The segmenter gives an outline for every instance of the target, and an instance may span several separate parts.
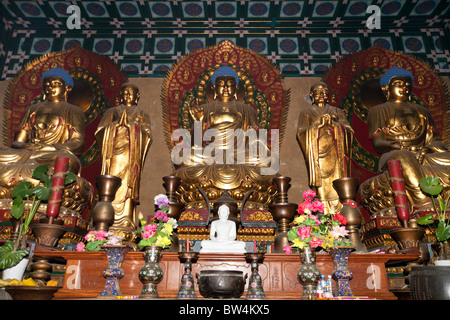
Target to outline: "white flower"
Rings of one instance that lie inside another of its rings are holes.
[[[154,197],[154,201],[155,205],[157,205],[161,202],[158,202],[159,199],[167,199],[168,202],[167,196],[163,194],[159,194]]]
[[[178,227],[177,222],[177,220],[173,218],[169,218],[167,222],[167,223],[171,224],[174,229]]]

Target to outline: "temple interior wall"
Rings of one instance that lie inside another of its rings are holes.
[[[142,108],[146,109],[150,116],[153,137],[153,141],[144,165],[141,181],[140,204],[137,209],[142,211],[145,215],[153,213],[153,199],[156,194],[164,193],[162,177],[170,174],[172,170],[169,152],[165,142],[162,118],[162,109],[160,96],[164,78],[131,78],[130,80],[140,88],[141,96],[139,104]],[[285,89],[290,89],[290,105],[284,138],[280,153],[280,174],[288,176],[292,178],[289,194],[289,202],[300,203],[302,192],[308,188],[307,171],[303,155],[296,139],[296,131],[299,112],[308,105],[305,98],[312,84],[320,79],[317,77],[289,77],[284,79]],[[0,97],[2,97],[2,104],[9,81],[0,81]],[[3,124],[4,113],[0,111],[0,124]],[[446,77],[447,86],[450,87],[450,78]],[[0,139],[0,144],[3,145],[3,139]]]

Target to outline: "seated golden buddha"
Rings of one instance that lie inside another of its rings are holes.
[[[259,130],[259,123],[257,114],[254,108],[236,100],[239,81],[239,75],[230,67],[220,67],[211,77],[214,93],[214,101],[199,105],[192,105],[189,110],[190,116],[194,122],[194,129],[187,133],[178,133],[178,138],[183,136],[183,140],[175,146],[172,152],[172,159],[177,169],[174,174],[180,177],[184,181],[182,185],[186,192],[182,196],[187,208],[195,208],[197,200],[200,207],[204,205],[204,200],[198,192],[198,197],[192,197],[192,191],[200,186],[205,189],[211,200],[217,199],[221,194],[223,190],[231,190],[244,186],[237,196],[232,191],[231,196],[240,200],[251,187],[258,186],[262,188],[270,186],[271,180],[278,170],[278,153],[270,152],[266,142],[265,130]],[[270,199],[266,196],[261,202],[266,202]]]
[[[450,154],[437,132],[434,122],[430,113],[425,107],[411,102],[410,97],[412,90],[413,76],[410,72],[399,67],[392,67],[380,79],[381,87],[387,97],[387,102],[376,106],[369,110],[367,119],[369,128],[369,133],[376,151],[382,154],[379,163],[379,169],[380,175],[365,181],[361,186],[360,191],[363,199],[362,203],[372,214],[394,205],[387,166],[389,160],[400,160],[403,171],[407,196],[412,209],[423,208],[430,204],[430,199],[420,190],[419,179],[425,176],[435,176],[440,178],[446,189],[450,186]]]
[[[77,176],[78,191],[87,199],[91,191],[90,184],[79,176],[81,169],[79,157],[83,151],[84,145],[85,116],[81,108],[67,102],[67,96],[73,86],[73,80],[67,72],[60,68],[53,68],[42,75],[44,101],[28,106],[25,110],[20,122],[18,131],[10,148],[4,148],[0,150],[0,198],[10,198],[10,192],[19,181],[25,180],[37,183],[32,177],[32,171],[39,165],[46,164],[49,168],[53,168],[57,157],[64,156],[69,159],[69,170]]]

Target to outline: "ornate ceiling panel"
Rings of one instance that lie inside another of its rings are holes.
[[[131,77],[163,77],[177,59],[191,51],[228,40],[236,45],[248,48],[272,59],[286,76],[320,75],[341,57],[377,45],[391,50],[406,52],[426,61],[442,75],[450,75],[450,18],[450,2],[446,0],[321,0],[295,1],[67,1],[11,1],[1,0],[0,5],[0,81],[12,77],[29,61],[49,52],[65,50],[77,46],[111,57]],[[380,13],[380,29],[366,27],[367,19]],[[72,5],[79,9],[79,21],[74,16],[78,11],[66,11]],[[79,22],[79,28],[69,29],[73,24]]]

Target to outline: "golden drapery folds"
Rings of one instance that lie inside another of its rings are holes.
[[[333,205],[337,211],[341,206],[337,193],[333,187],[332,183],[334,179],[350,176],[351,172],[351,167],[350,163],[353,138],[353,131],[348,122],[345,113],[340,109],[331,106],[327,104],[328,91],[325,84],[320,83],[312,86],[310,96],[313,103],[305,109],[300,112],[299,116],[297,134],[297,140],[302,150],[308,169],[310,187],[316,191],[319,197],[325,206],[325,211],[328,212]],[[315,90],[323,90],[321,98],[313,96]]]
[[[135,100],[129,105],[122,104],[118,106],[108,109],[103,116],[98,126],[95,136],[101,152],[101,175],[106,174],[116,176],[122,179],[122,183],[117,192],[112,204],[115,210],[115,216],[114,223],[110,229],[122,231],[130,235],[132,230],[136,228],[135,217],[135,208],[139,195],[140,180],[143,164],[152,140],[150,125],[150,118],[146,112],[137,106],[137,100]]]

